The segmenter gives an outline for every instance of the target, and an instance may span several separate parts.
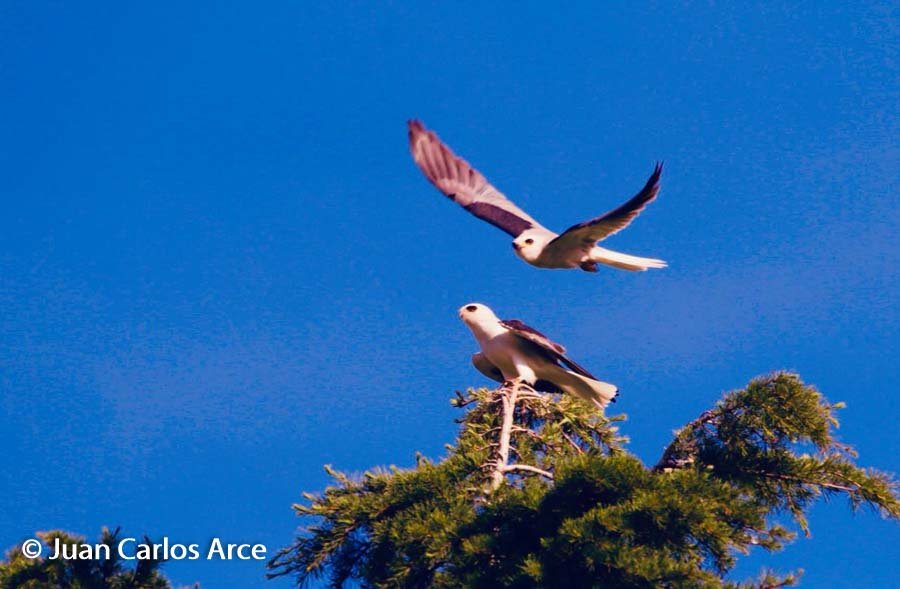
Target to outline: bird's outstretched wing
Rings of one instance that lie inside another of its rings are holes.
[[[503,384],[504,380],[501,370],[491,363],[483,353],[479,352],[472,356],[472,362],[476,369],[489,378]],[[548,381],[539,379],[534,385],[534,389],[542,392],[553,393],[560,393],[560,389]]]
[[[544,253],[549,256],[560,254],[573,248],[588,249],[592,247],[599,241],[614,234],[628,226],[640,213],[658,195],[662,164],[658,162],[653,172],[640,192],[626,202],[615,209],[593,219],[574,225],[547,244]]]
[[[463,159],[457,156],[439,139],[435,133],[425,128],[420,121],[412,120],[408,122],[410,150],[415,161],[428,180],[447,196],[474,215],[515,237],[530,228],[543,228],[540,224],[509,200],[486,180],[484,176]]]
[[[509,320],[501,320],[500,323],[515,335],[541,348],[548,356],[551,360],[560,362],[570,368],[573,372],[592,379],[597,380],[590,372],[566,356],[566,349],[561,345],[552,341],[543,334],[535,329],[530,327],[519,320],[515,319]]]

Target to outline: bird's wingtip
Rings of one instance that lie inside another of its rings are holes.
[[[407,124],[408,130],[411,135],[414,133],[425,133],[426,129],[420,119],[415,118],[407,119]]]
[[[420,120],[414,118],[407,121],[408,137],[410,148],[412,150],[418,138],[427,135],[427,132]]]

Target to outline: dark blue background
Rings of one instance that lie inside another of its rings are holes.
[[[455,314],[460,305],[477,299],[546,331],[601,377],[620,386],[631,450],[652,464],[676,428],[755,375],[783,367],[797,370],[832,400],[846,400],[841,437],[859,447],[862,464],[897,470],[898,117],[898,10],[891,2],[809,2],[740,9],[736,3],[613,5],[353,3],[340,8],[308,3],[124,3],[2,2],[0,6],[0,329],[0,546],[9,547],[40,529],[63,528],[95,536],[102,523],[183,542],[264,542],[272,552],[290,541],[297,523],[290,504],[327,484],[323,462],[354,473],[378,464],[412,465],[415,450],[437,458],[455,435],[451,391],[486,382],[468,363],[476,344]],[[557,231],[615,206],[639,189],[658,158],[666,161],[661,196],[631,228],[607,242],[610,248],[669,260],[670,269],[642,274],[535,271],[514,257],[505,235],[463,213],[427,184],[408,156],[404,121],[419,116],[529,212]],[[880,587],[896,582],[900,540],[896,525],[835,501],[812,510],[813,535],[775,556],[756,552],[733,573],[740,580],[768,565],[782,571],[804,566],[806,587]],[[262,564],[183,562],[164,567],[172,580],[211,588],[264,586]]]

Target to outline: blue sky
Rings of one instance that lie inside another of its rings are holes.
[[[411,465],[416,450],[437,458],[455,433],[452,391],[486,383],[468,363],[476,344],[455,314],[461,304],[476,300],[546,331],[603,379],[618,384],[632,452],[652,464],[676,428],[755,375],[781,368],[795,369],[833,400],[846,400],[841,437],[857,446],[862,464],[897,471],[900,439],[897,434],[898,146],[898,11],[894,3],[793,3],[751,8],[735,3],[572,4],[552,9],[539,3],[353,4],[339,8],[311,3],[120,3],[2,2],[0,9],[0,327],[0,546],[9,547],[39,529],[64,528],[94,536],[103,524],[191,543],[209,540],[264,542],[272,551],[288,543],[298,522],[290,508],[301,492],[325,486],[324,462],[351,472],[382,464]],[[528,211],[555,230],[610,209],[640,188],[658,158],[666,162],[660,198],[608,247],[669,260],[670,269],[640,274],[535,271],[514,257],[506,235],[466,215],[427,184],[406,153],[405,119],[418,116]],[[777,555],[757,554],[743,560],[734,577],[750,577],[761,567],[806,568],[806,587],[886,586],[896,581],[900,542],[897,526],[835,500],[812,509],[812,535]],[[171,579],[209,587],[287,587],[287,581],[265,583],[258,563],[167,563]]]

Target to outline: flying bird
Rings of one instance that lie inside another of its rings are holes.
[[[631,271],[644,271],[650,268],[663,268],[667,265],[663,260],[634,256],[599,247],[597,243],[627,227],[658,194],[662,164],[658,163],[642,190],[625,203],[601,216],[579,223],[558,234],[544,227],[503,195],[466,161],[458,156],[431,131],[426,129],[420,121],[412,120],[408,122],[410,148],[413,158],[428,180],[447,196],[474,215],[511,235],[514,239],[512,244],[516,254],[527,263],[540,268],[579,268],[589,272],[597,272],[597,263]]]
[[[472,360],[475,367],[486,376],[501,383],[512,382],[523,382],[542,392],[563,392],[574,395],[601,409],[617,397],[617,386],[600,381],[584,368],[569,358],[564,347],[519,320],[500,320],[489,307],[478,303],[472,303],[459,308],[459,316],[472,332],[481,347],[481,352],[474,354]]]

